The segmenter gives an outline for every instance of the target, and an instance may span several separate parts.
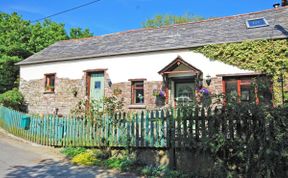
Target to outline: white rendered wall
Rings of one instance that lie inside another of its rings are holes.
[[[145,78],[149,81],[161,81],[162,77],[157,73],[172,61],[179,55],[187,62],[199,69],[202,70],[204,78],[208,74],[213,77],[219,74],[249,73],[253,71],[243,70],[236,67],[228,65],[218,61],[214,61],[207,58],[201,54],[193,52],[189,50],[175,50],[173,51],[159,52],[135,54],[115,56],[113,57],[106,57],[91,59],[84,59],[69,61],[28,65],[24,65],[20,66],[20,78],[29,81],[29,80],[42,79],[46,73],[56,73],[57,78],[80,79],[84,76],[84,70],[102,68],[107,68],[107,71],[113,83],[126,82],[130,79],[141,78]]]

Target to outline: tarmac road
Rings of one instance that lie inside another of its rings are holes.
[[[16,137],[12,136],[0,128],[0,178],[27,178],[34,177],[47,178],[60,177],[79,178],[77,177],[86,178],[102,177],[107,178],[114,177],[118,178],[125,177],[137,177],[132,174],[126,173],[120,173],[114,170],[107,170],[95,167],[84,167],[76,166],[71,164],[61,155],[57,149],[42,146],[30,143]]]

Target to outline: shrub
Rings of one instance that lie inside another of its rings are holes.
[[[122,158],[114,157],[109,158],[108,160],[106,160],[104,164],[105,166],[106,167],[114,169],[118,169],[120,170],[121,168]]]
[[[66,156],[70,158],[72,158],[77,155],[85,152],[86,150],[85,148],[81,147],[67,147],[63,149],[62,148],[61,153],[62,153]]]
[[[101,165],[101,161],[96,158],[94,152],[91,150],[86,150],[88,151],[79,154],[72,158],[72,163],[79,165],[91,166],[96,165]]]
[[[17,89],[15,88],[11,90],[4,93],[0,95],[0,105],[2,105],[6,107],[12,108],[12,109],[25,112],[26,110],[25,102],[24,101],[24,97],[20,91]]]
[[[107,150],[93,150],[94,154],[97,159],[104,160],[108,159],[110,156],[110,152]]]

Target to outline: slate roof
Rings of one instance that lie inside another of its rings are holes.
[[[232,42],[238,42],[246,40],[269,39],[288,38],[288,7],[282,7],[277,9],[271,9],[263,11],[246,14],[232,16],[220,18],[210,19],[198,22],[174,25],[153,29],[141,29],[124,32],[116,33],[88,38],[73,40],[66,40],[57,42],[41,51],[18,63],[20,65],[38,63],[51,62],[69,60],[76,60],[88,58],[93,58],[107,56],[112,56],[126,54],[157,51],[165,50],[180,49],[203,46],[208,44],[212,44]],[[264,17],[268,22],[270,26],[251,29],[246,28],[246,20]]]

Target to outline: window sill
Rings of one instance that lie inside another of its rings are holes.
[[[132,104],[128,106],[128,109],[146,109],[146,105],[142,104]]]
[[[55,92],[53,91],[44,91],[43,94],[55,94]]]

